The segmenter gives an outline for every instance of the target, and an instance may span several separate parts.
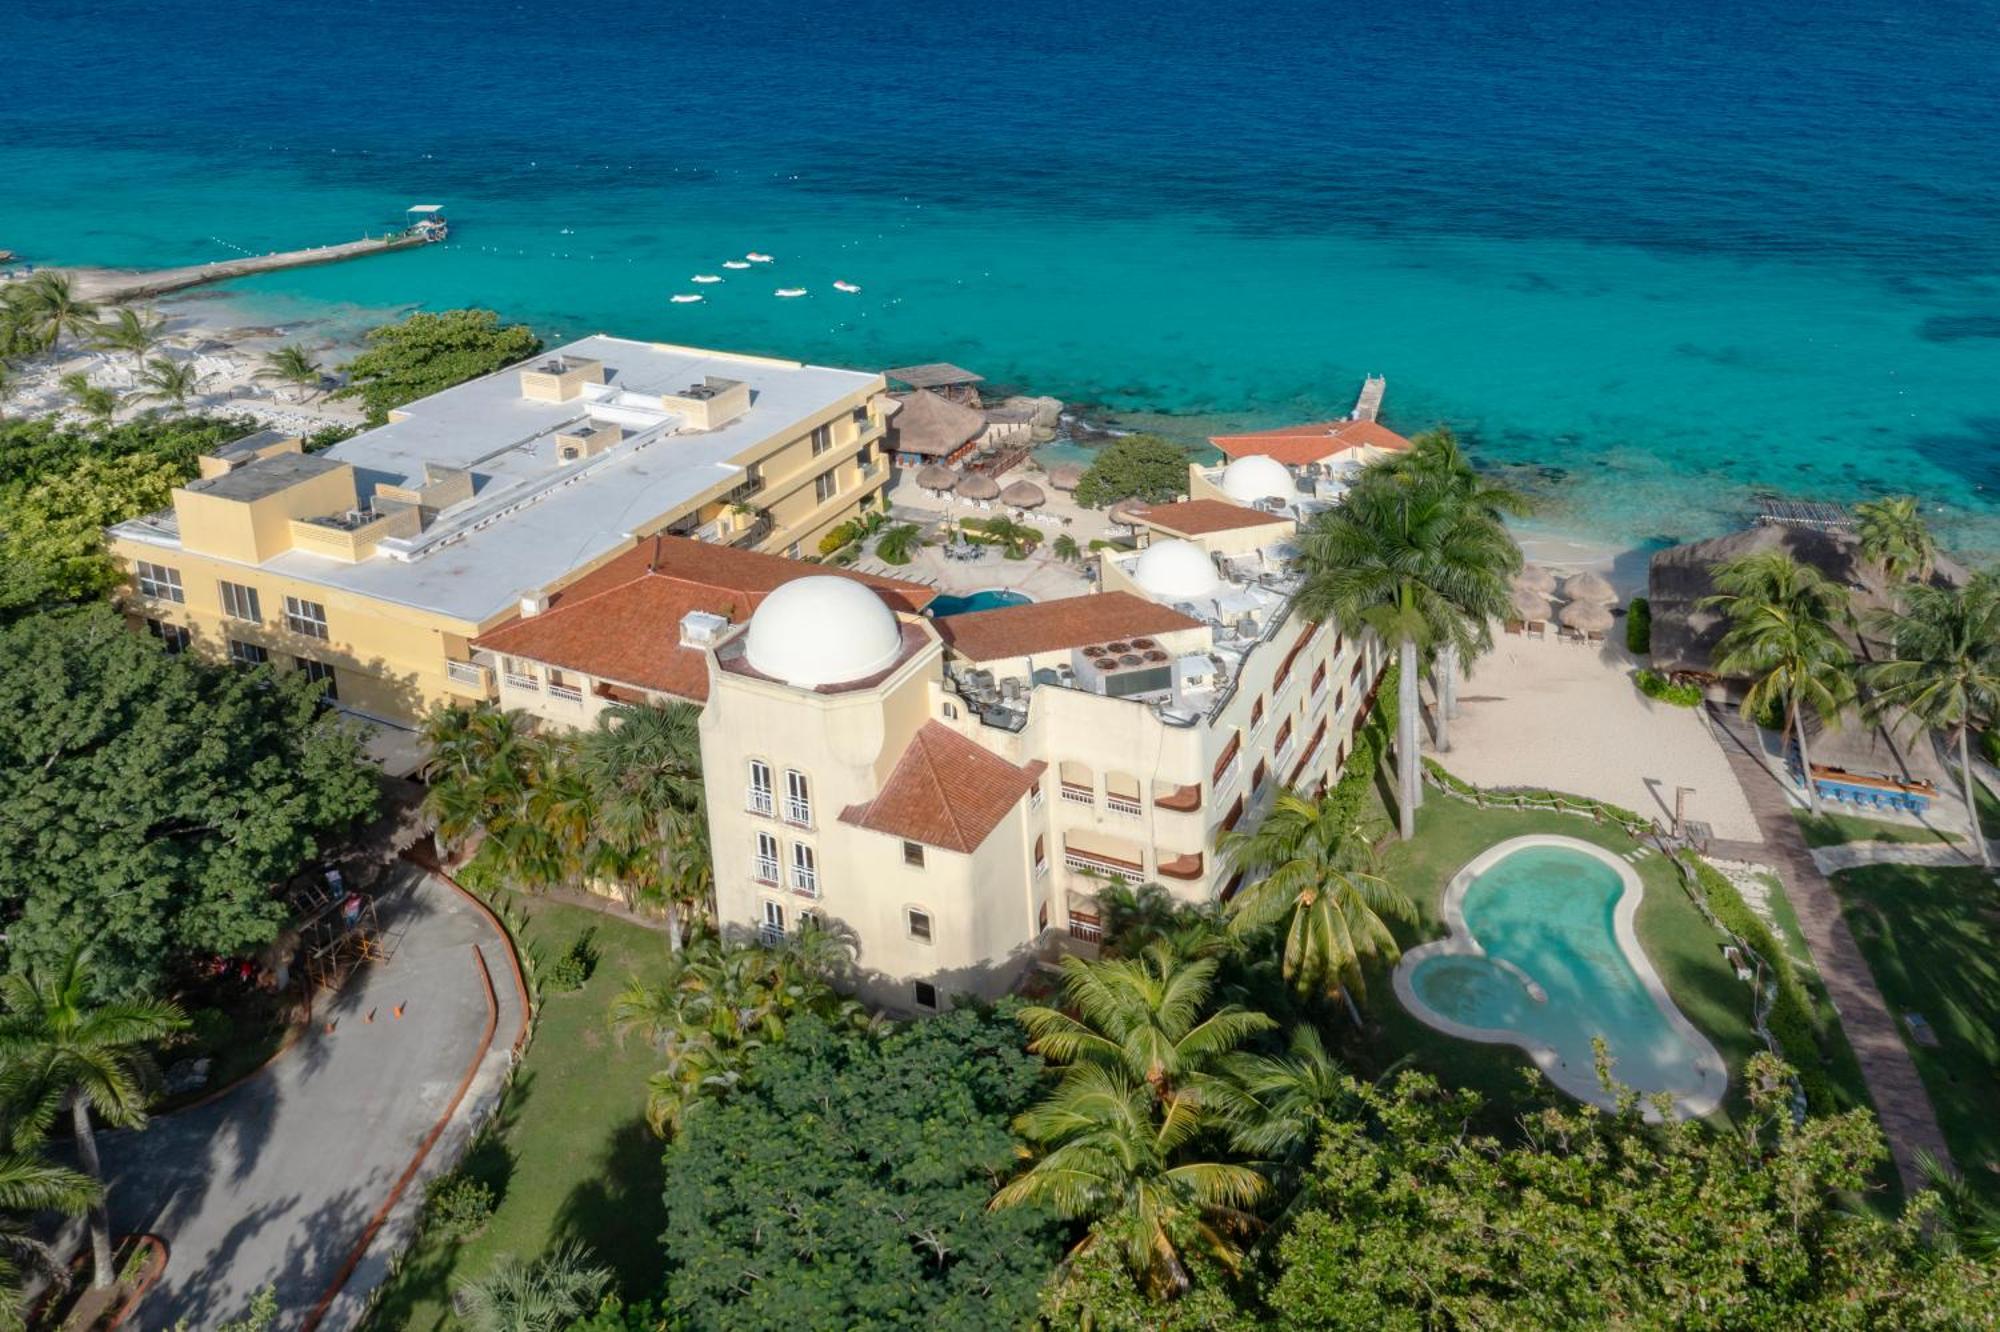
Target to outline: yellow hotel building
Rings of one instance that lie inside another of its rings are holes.
[[[320,675],[343,710],[408,727],[439,701],[494,696],[492,669],[473,660],[469,642],[658,533],[776,553],[813,552],[825,531],[878,500],[891,470],[880,452],[882,375],[594,335],[405,406],[385,424],[309,456],[296,438],[266,431],[204,458],[201,477],[175,490],[171,509],[111,528],[108,546],[130,578],[124,610],[173,648]]]

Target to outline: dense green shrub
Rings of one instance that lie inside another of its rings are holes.
[[[367,348],[346,365],[350,385],[333,396],[361,399],[370,425],[385,424],[390,410],[455,385],[486,375],[533,356],[543,347],[539,338],[525,325],[502,325],[497,314],[491,310],[461,309],[433,313],[420,311],[400,322],[377,327],[366,334]]]
[[[1087,508],[1103,508],[1130,497],[1153,503],[1170,501],[1187,492],[1189,455],[1186,447],[1155,435],[1137,434],[1119,439],[1100,448],[1073,493],[1077,504]]]
[[[598,956],[593,940],[594,930],[586,930],[548,967],[543,976],[543,983],[548,991],[554,993],[568,993],[581,989],[594,971]]]
[[[1651,651],[1651,632],[1652,624],[1649,600],[1643,597],[1633,597],[1629,603],[1625,628],[1627,649],[1636,655],[1649,655]]]
[[[1765,1022],[1798,1076],[1811,1108],[1827,1114],[1835,1109],[1831,1085],[1823,1072],[1820,1042],[1808,996],[1778,938],[1727,878],[1704,860],[1694,860],[1697,887],[1718,921],[1764,959],[1773,971],[1777,991]]]
[[[1648,697],[1679,707],[1699,707],[1706,696],[1700,686],[1673,682],[1658,672],[1650,669],[1641,669],[1635,673],[1635,684],[1641,693]]]
[[[485,1228],[495,1211],[496,1199],[489,1185],[455,1170],[431,1180],[425,1190],[424,1226],[427,1231],[449,1241],[457,1242],[473,1237]]]
[[[837,525],[826,533],[818,542],[818,551],[823,556],[829,556],[851,543],[860,535],[861,529],[859,524],[853,520],[847,520]]]

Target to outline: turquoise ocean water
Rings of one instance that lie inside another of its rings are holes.
[[[1709,534],[1736,524],[1755,490],[1842,500],[1917,492],[1960,545],[2000,551],[2000,65],[2000,5],[1692,0],[1670,9],[1626,3],[1269,5],[1239,10],[1187,4],[751,4],[695,8],[608,1],[587,11],[452,1],[302,7],[217,0],[198,12],[120,2],[14,11],[0,36],[0,83],[23,94],[0,99],[0,244],[40,261],[151,266],[346,239],[423,201],[449,205],[456,238],[428,251],[258,279],[236,289],[256,314],[353,322],[408,305],[487,304],[556,336],[596,329],[868,366],[950,358],[1002,382],[1103,405],[1188,435],[1344,413],[1363,373],[1389,377],[1388,421],[1409,431],[1443,420],[1545,498],[1547,526],[1621,543]],[[752,249],[778,261],[702,289],[686,281]],[[86,58],[92,77],[48,79],[51,60]]]

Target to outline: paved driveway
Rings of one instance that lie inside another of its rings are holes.
[[[317,1014],[313,1029],[275,1062],[215,1102],[156,1120],[145,1132],[108,1135],[103,1144],[116,1229],[159,1234],[171,1248],[167,1270],[138,1311],[133,1326],[164,1329],[184,1317],[198,1329],[240,1315],[255,1291],[274,1285],[286,1330],[302,1327],[458,1092],[475,1060],[480,1064],[450,1124],[320,1325],[329,1330],[353,1325],[420,1199],[422,1181],[457,1156],[475,1115],[495,1099],[523,1017],[503,941],[483,914],[446,886],[404,866],[382,900],[384,927],[393,942],[389,963],[370,965]],[[481,958],[491,973],[496,1031],[485,1041],[490,1009]]]

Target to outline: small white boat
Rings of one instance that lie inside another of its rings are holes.
[[[859,293],[861,289],[860,285],[842,280],[836,280],[832,285],[838,291],[846,293]]]
[[[720,282],[724,280],[721,276],[712,274],[700,274],[692,276],[691,281],[697,284],[711,284]]]
[[[705,297],[697,293],[685,293],[672,295],[669,301],[676,304],[699,303],[704,301]]]
[[[726,269],[735,270],[749,269],[752,265],[749,262],[741,260],[725,261],[722,266]]]
[[[766,254],[755,252],[749,252],[744,256],[747,260],[753,263],[769,263],[773,262],[773,256]]]
[[[808,294],[807,289],[801,288],[781,288],[776,290],[774,294],[781,298],[793,298],[802,297]]]

